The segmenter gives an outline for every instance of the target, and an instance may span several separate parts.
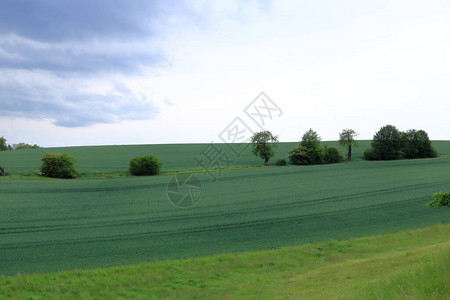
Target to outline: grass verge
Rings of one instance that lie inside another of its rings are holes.
[[[261,251],[221,255],[193,259],[173,260],[116,267],[42,274],[22,275],[0,278],[0,298],[29,299],[115,299],[119,298],[148,299],[223,299],[298,299],[302,298],[327,299],[333,298],[354,299],[449,299],[450,293],[450,225],[446,224],[409,231],[340,241],[333,241]]]

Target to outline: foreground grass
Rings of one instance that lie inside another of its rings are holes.
[[[450,299],[450,224],[391,234],[340,241],[333,241],[262,251],[210,256],[196,259],[173,260],[116,267],[44,274],[22,275],[0,278],[0,298],[29,299],[112,299],[122,298],[145,299],[153,298],[180,299],[200,298],[217,299],[225,298],[234,299],[246,298],[261,299],[319,298],[372,299]]]

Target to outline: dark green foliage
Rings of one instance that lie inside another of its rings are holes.
[[[252,145],[253,147],[252,152],[255,156],[259,156],[260,158],[264,159],[264,165],[268,165],[269,159],[274,156],[274,148],[276,148],[278,141],[278,136],[274,135],[269,131],[261,131],[263,132],[258,132],[254,134],[251,138]]]
[[[444,207],[450,207],[450,192],[444,192],[442,193],[436,193],[432,194],[433,201],[428,202],[427,205],[427,206],[432,207],[432,208],[441,206]]]
[[[286,166],[287,164],[286,160],[284,159],[279,159],[278,161],[277,159],[276,166]]]
[[[0,151],[10,150],[9,149],[9,148],[7,144],[6,143],[6,139],[4,137],[0,137]]]
[[[431,158],[437,156],[437,152],[432,146],[427,133],[422,130],[416,130],[412,129],[402,133],[402,150],[404,158]]]
[[[65,153],[44,153],[42,156],[43,163],[40,169],[41,174],[46,177],[63,178],[74,178],[79,176],[79,173],[75,165],[76,159],[72,156]]]
[[[334,163],[339,163],[343,161],[344,159],[343,155],[340,152],[336,147],[325,147],[324,154],[324,162],[329,164]]]
[[[398,131],[396,127],[391,125],[386,125],[379,130],[375,135],[371,144],[372,148],[365,151],[364,154],[364,158],[368,160],[392,160],[402,158],[406,158],[410,159],[415,158],[429,158],[436,157],[437,153],[431,144],[428,135],[425,131],[412,129],[405,132]]]
[[[144,156],[133,158],[130,162],[129,166],[129,170],[132,175],[140,176],[151,175],[155,175],[159,174],[161,168],[163,163],[156,158],[155,156],[150,155],[148,156]]]
[[[372,143],[372,147],[376,156],[380,160],[392,160],[401,158],[402,154],[401,150],[402,146],[401,133],[395,126],[389,125],[384,126],[374,135]]]
[[[378,155],[373,148],[368,148],[370,149],[366,149],[363,154],[364,159],[369,160],[377,160],[379,156]]]

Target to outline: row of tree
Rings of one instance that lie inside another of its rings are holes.
[[[306,165],[328,163],[337,163],[342,162],[344,158],[337,147],[328,147],[323,144],[320,137],[316,131],[310,129],[304,133],[298,146],[294,147],[289,153],[289,159],[291,164],[298,165]],[[250,138],[253,146],[252,153],[257,156],[261,157],[264,161],[264,165],[268,165],[269,159],[274,156],[276,147],[278,142],[278,136],[274,135],[269,131],[263,131],[256,133]],[[352,150],[352,146],[356,145],[356,139],[357,133],[351,129],[344,129],[340,134],[340,138],[339,143],[348,149],[347,159],[351,161]],[[276,165],[285,165],[286,163],[280,160]]]
[[[39,146],[35,144],[33,145],[25,143],[12,144],[7,144],[6,141],[7,141],[4,137],[0,137],[0,151],[12,150],[29,149],[35,148],[39,148]]]
[[[364,151],[364,158],[368,160],[390,160],[404,158],[410,159],[415,158],[429,158],[437,156],[437,152],[432,146],[427,133],[425,131],[412,129],[401,133],[395,126],[390,125],[386,125],[376,132],[371,143],[371,148]],[[291,164],[296,165],[306,165],[328,163],[338,163],[343,161],[343,157],[339,150],[335,147],[328,147],[323,144],[320,137],[316,131],[310,129],[304,133],[299,144],[289,152],[289,159]],[[278,137],[269,131],[262,131],[254,134],[251,138],[253,148],[253,154],[260,157],[264,160],[264,164],[268,165],[269,159],[274,156],[276,147],[278,142]],[[354,129],[344,129],[339,135],[339,144],[347,149],[347,160],[351,160],[352,156],[352,147],[357,146],[356,138],[358,134]],[[285,162],[278,161],[276,165],[285,165]]]

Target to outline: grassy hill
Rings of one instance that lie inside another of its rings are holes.
[[[163,171],[170,171],[200,168],[194,157],[202,158],[200,154],[207,144],[169,144],[165,145],[134,145],[112,146],[88,146],[57,148],[47,148],[23,150],[11,151],[0,151],[0,165],[4,167],[8,174],[29,173],[38,169],[41,164],[40,158],[43,152],[67,152],[77,158],[77,165],[82,173],[88,173],[97,172],[101,173],[122,172],[128,171],[129,162],[133,157],[152,154],[155,155],[164,162]],[[238,156],[225,144],[213,144],[219,149],[228,156],[231,166],[238,166],[261,165],[261,160],[251,154],[250,148]],[[277,148],[275,157],[270,161],[273,163],[278,159],[284,158],[288,160],[288,153],[297,143],[280,143]],[[450,155],[450,141],[434,141],[433,144],[438,151],[440,155]],[[354,148],[353,158],[357,160],[362,159],[364,150],[370,147],[370,141],[360,141],[359,146]],[[346,150],[341,147],[335,142],[324,142],[329,146],[337,146],[341,148],[344,155]]]
[[[34,275],[22,275],[0,279],[0,298],[5,299],[166,299],[327,299],[335,298],[346,299],[448,299],[450,292],[450,225],[441,225],[423,229],[378,236],[339,241],[335,241],[262,251],[220,255],[195,259],[174,260],[117,267]]]
[[[202,184],[202,198],[192,209],[178,209],[168,202],[167,186],[173,175],[149,177],[131,177],[107,179],[83,178],[75,180],[37,179],[0,180],[0,272],[4,275],[99,267],[176,258],[191,257],[240,251],[267,249],[283,246],[391,232],[437,224],[450,221],[450,211],[445,209],[430,209],[424,206],[434,192],[447,191],[449,187],[450,156],[432,159],[368,162],[364,161],[331,165],[254,168],[222,172],[215,182],[206,173],[196,173]],[[108,160],[109,156],[103,153],[102,159]],[[103,164],[98,153],[97,163]],[[89,157],[87,149],[84,157]]]

